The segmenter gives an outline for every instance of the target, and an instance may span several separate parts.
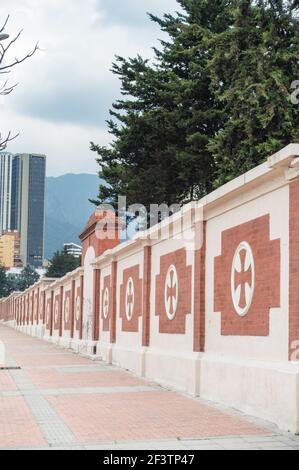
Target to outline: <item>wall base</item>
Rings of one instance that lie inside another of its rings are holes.
[[[226,358],[206,354],[202,356],[200,367],[200,397],[227,406],[232,407],[250,415],[275,423],[280,429],[294,433],[299,433],[299,363],[281,363],[246,361]]]

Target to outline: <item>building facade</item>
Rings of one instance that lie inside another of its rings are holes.
[[[19,154],[14,156],[12,171],[12,191],[11,228],[20,232],[20,249],[21,259],[24,265],[30,265],[35,268],[39,268],[43,266],[44,246],[44,231],[45,209],[45,190],[46,158],[44,155],[30,154]]]
[[[12,171],[13,155],[7,152],[0,152],[0,234],[6,231],[11,229],[11,211],[12,189]]]
[[[66,253],[71,255],[75,257],[76,258],[80,258],[81,255],[82,257],[82,248],[81,246],[74,243],[67,243],[65,244],[64,245],[64,250]]]
[[[114,214],[97,211],[90,219],[81,237],[83,251],[81,267],[58,280],[43,280],[23,293],[16,293],[0,301],[0,320],[21,331],[119,366],[162,385],[227,406],[275,423],[283,430],[299,433],[299,144],[291,144],[259,166],[206,196],[197,203],[185,206],[181,211],[162,223],[124,243],[119,242],[120,224]]]

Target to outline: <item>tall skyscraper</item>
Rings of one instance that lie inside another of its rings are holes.
[[[12,178],[12,169],[13,155],[7,152],[0,152],[0,235],[10,229],[11,217],[11,194],[12,186],[11,188]]]
[[[21,239],[20,246],[20,253],[23,264],[37,268],[41,267],[43,263],[44,247],[45,187],[46,158],[44,155],[30,154],[18,154],[14,156],[12,167],[12,187],[11,210],[11,230],[19,230]]]

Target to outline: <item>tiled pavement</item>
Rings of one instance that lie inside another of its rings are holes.
[[[282,433],[270,425],[229,410],[161,388],[157,385],[136,377],[115,367],[92,361],[65,350],[59,349],[52,345],[24,335],[0,324],[0,340],[5,342],[7,355],[6,365],[21,368],[18,370],[0,371],[0,449],[72,449],[133,450],[137,449],[150,450],[229,450],[233,449],[284,450],[299,450],[299,438],[291,435]]]

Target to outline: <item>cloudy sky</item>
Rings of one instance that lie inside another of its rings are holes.
[[[109,106],[119,95],[119,81],[110,73],[111,64],[115,55],[134,56],[139,53],[146,57],[152,57],[151,47],[163,36],[158,27],[149,21],[145,12],[157,14],[178,10],[177,0],[0,0],[0,17],[1,21],[10,13],[11,19],[6,31],[13,35],[21,28],[25,30],[13,53],[19,57],[30,50],[38,39],[42,50],[34,58],[15,69],[11,77],[11,81],[20,83],[15,92],[1,101],[0,112],[0,125],[3,132],[10,129],[21,134],[9,147],[10,152],[26,152],[45,153],[47,157],[47,175],[55,176],[68,172],[78,173],[83,172],[92,173],[96,171],[95,154],[89,151],[89,144],[91,140],[103,145],[109,144],[109,136],[106,131],[105,121],[108,117]]]

